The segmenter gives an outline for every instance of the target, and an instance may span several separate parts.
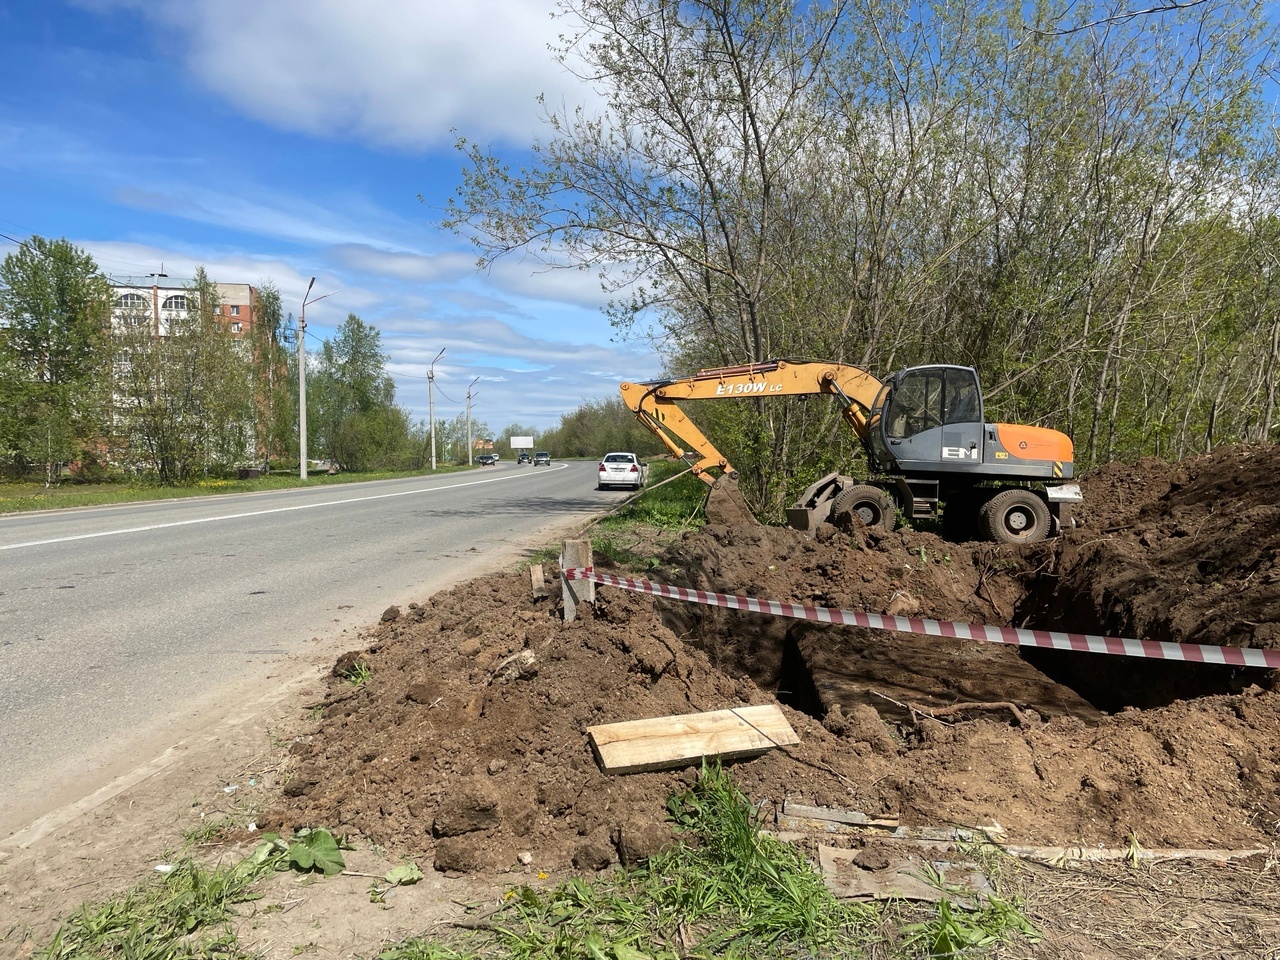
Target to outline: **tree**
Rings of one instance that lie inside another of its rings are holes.
[[[255,438],[257,449],[267,461],[288,456],[295,448],[297,435],[296,426],[297,396],[295,375],[292,369],[292,354],[282,348],[281,336],[284,323],[279,289],[268,279],[258,285],[248,339],[251,345],[251,359],[255,412]]]
[[[320,447],[329,458],[344,469],[359,470],[397,465],[409,449],[409,422],[407,413],[395,404],[395,383],[385,369],[387,357],[382,349],[379,331],[351,312],[333,340],[324,341],[318,369],[308,393],[309,408],[314,397],[315,417],[309,416],[309,423],[314,421]]]
[[[611,314],[621,330],[642,335],[641,318],[656,332],[671,373],[782,356],[820,357],[860,364],[880,375],[921,362],[965,363],[979,368],[993,418],[1066,427],[1076,438],[1082,463],[1144,453],[1169,433],[1143,431],[1153,412],[1146,386],[1160,382],[1197,399],[1173,405],[1187,420],[1171,430],[1203,449],[1253,397],[1275,404],[1242,343],[1226,334],[1252,315],[1258,351],[1273,354],[1263,303],[1269,272],[1247,279],[1262,249],[1254,232],[1278,215],[1276,141],[1265,106],[1266,72],[1275,55],[1275,31],[1262,4],[1161,3],[1161,14],[1107,22],[1087,31],[1059,31],[1065,15],[1091,16],[1054,0],[912,4],[862,0],[564,0],[567,29],[560,59],[604,95],[599,114],[546,107],[546,133],[518,169],[464,139],[465,177],[444,221],[473,239],[485,263],[520,249],[556,265],[600,270],[618,297]],[[746,400],[710,414],[756,505],[774,515],[808,479],[831,468],[851,472],[835,405]],[[1223,231],[1243,230],[1245,243],[1222,243]],[[1228,435],[1271,435],[1268,423]],[[1178,372],[1188,352],[1207,361]],[[1245,278],[1229,291],[1214,278]]]
[[[104,422],[105,346],[110,314],[110,289],[90,256],[64,239],[53,241],[35,236],[0,264],[0,365],[6,385],[0,390],[0,454],[21,473],[35,463],[44,463],[47,483],[57,475],[59,465],[80,457],[102,433]]]
[[[217,291],[203,267],[198,267],[190,286],[185,289],[186,308],[163,311],[158,334],[147,323],[125,322],[115,340],[117,421],[124,440],[124,459],[135,468],[154,472],[163,484],[183,484],[207,474],[225,472],[255,459],[254,434],[255,412],[248,342],[230,337],[216,320]]]

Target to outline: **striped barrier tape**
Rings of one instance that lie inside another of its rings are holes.
[[[896,632],[949,637],[1003,644],[1154,659],[1273,669],[1280,669],[1280,650],[1214,646],[1026,629],[893,616],[800,604],[781,603],[748,597],[683,588],[597,572],[592,567],[564,569],[561,573],[566,580],[589,580],[596,583],[661,597],[749,612]]]

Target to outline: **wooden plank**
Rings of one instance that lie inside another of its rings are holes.
[[[587,731],[600,768],[606,773],[618,774],[686,766],[705,757],[731,759],[758,755],[775,747],[798,743],[799,739],[778,706],[773,704],[615,723],[591,727]]]
[[[838,898],[885,900],[900,899],[935,902],[945,897],[969,909],[974,909],[978,898],[994,896],[994,891],[987,877],[976,864],[953,859],[927,846],[918,846],[909,841],[899,841],[895,844],[883,843],[874,851],[837,849],[818,844],[819,862],[825,885]],[[945,886],[941,888],[927,881],[931,873],[937,873]]]
[[[778,815],[778,829],[804,829],[803,824],[808,824],[808,828],[831,833],[840,833],[842,827],[877,827],[883,829],[895,829],[900,824],[896,817],[870,817],[859,810],[838,810],[829,806],[807,806],[793,803],[789,800],[782,800],[782,813]]]

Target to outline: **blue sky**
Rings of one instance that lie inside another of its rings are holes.
[[[307,308],[308,333],[324,339],[353,311],[381,331],[401,402],[417,420],[427,417],[426,366],[442,347],[448,351],[436,368],[438,418],[462,412],[468,383],[477,377],[473,415],[497,430],[513,422],[547,429],[584,400],[616,395],[618,381],[657,376],[659,361],[646,344],[614,342],[596,277],[509,259],[482,273],[467,242],[432,225],[460,178],[454,131],[516,157],[538,132],[536,95],[576,102],[587,94],[545,50],[557,33],[549,0],[6,0],[0,4],[0,234],[65,237],[91,252],[105,274],[184,276],[203,263],[216,281],[277,284],[287,312],[297,313],[309,278],[316,275],[315,293],[341,292]],[[16,248],[0,240],[0,255]]]

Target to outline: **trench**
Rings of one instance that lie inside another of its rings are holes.
[[[797,621],[780,621],[728,611],[704,612],[666,607],[668,625],[703,649],[728,676],[748,675],[759,687],[774,693],[780,702],[821,721],[836,704],[847,714],[861,705],[871,706],[886,720],[907,720],[912,705],[926,708],[964,703],[1010,702],[1033,709],[1043,717],[1072,716],[1090,724],[1127,709],[1151,710],[1181,700],[1236,693],[1252,684],[1279,687],[1277,672],[1212,665],[994,645],[990,660],[980,655],[970,664],[971,646],[931,637],[920,637]],[[1068,622],[1031,618],[1037,627],[1071,632],[1102,633],[1081,598],[1058,597],[1055,605],[1073,606],[1083,614]],[[1029,610],[1043,609],[1044,598],[1031,589],[1013,620],[1018,623]]]

